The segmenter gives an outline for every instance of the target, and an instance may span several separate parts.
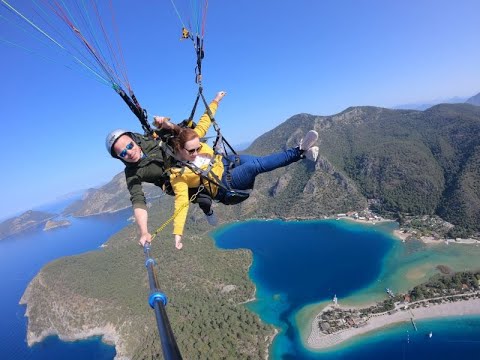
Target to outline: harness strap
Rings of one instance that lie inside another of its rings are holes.
[[[202,179],[207,181],[210,185],[210,191],[211,189],[211,184],[215,185],[224,191],[229,194],[238,194],[245,198],[248,197],[248,193],[236,190],[231,188],[230,184],[232,179],[230,171],[234,166],[237,161],[238,164],[239,159],[237,155],[235,162],[229,161],[229,165],[226,171],[227,187],[223,183],[213,171],[211,171],[205,175],[205,171],[193,164],[185,162],[179,161],[182,163],[196,174],[200,176]]]
[[[164,174],[168,175],[168,176],[172,175],[172,173],[170,169],[176,165],[179,164],[183,165],[183,162],[180,161],[175,159],[174,153],[169,145],[164,141],[162,141],[159,145],[165,155],[165,169]],[[182,174],[183,174],[184,169],[182,165],[181,175]]]
[[[203,179],[227,191],[228,191],[232,190],[224,186],[221,181],[216,174],[212,171],[206,172],[204,174],[204,170],[195,165],[191,163],[180,161],[185,167],[187,167],[193,172],[198,175]],[[209,175],[214,178],[213,179],[208,176]]]
[[[194,117],[198,103],[198,102],[200,98],[200,93],[201,92],[197,93],[196,99],[193,106],[190,116],[189,115],[187,126],[189,126],[190,127]]]
[[[116,91],[139,120],[146,135],[151,135],[154,139],[156,136],[147,120],[148,116],[146,110],[141,107],[135,96],[133,92],[130,92],[130,96],[126,94],[124,90],[115,84],[114,89]]]

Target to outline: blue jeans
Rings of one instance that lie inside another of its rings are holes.
[[[297,147],[295,147],[281,152],[261,157],[249,155],[229,155],[228,160],[224,158],[223,161],[225,169],[222,178],[222,183],[228,188],[239,190],[253,189],[256,176],[262,173],[268,172],[288,165],[301,159],[302,151]],[[230,162],[234,163],[233,168],[229,169]]]

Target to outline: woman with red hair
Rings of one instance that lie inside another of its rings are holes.
[[[175,245],[177,249],[183,248],[182,239],[183,231],[188,212],[189,196],[189,189],[195,189],[203,185],[213,200],[229,204],[226,189],[239,190],[248,190],[253,189],[255,179],[257,175],[274,170],[305,158],[315,162],[318,155],[318,147],[314,145],[318,138],[318,133],[311,129],[300,142],[299,146],[273,154],[261,157],[249,155],[232,155],[225,157],[221,154],[215,153],[213,149],[199,139],[205,135],[211,123],[203,122],[202,127],[198,126],[194,129],[188,128],[182,128],[168,122],[167,118],[155,118],[157,127],[169,129],[175,133],[172,142],[174,153],[178,166],[170,168],[170,180],[175,196],[175,208],[174,229]],[[225,96],[226,92],[220,91],[212,102],[217,104]],[[209,223],[215,224],[216,220],[212,210],[206,213]]]

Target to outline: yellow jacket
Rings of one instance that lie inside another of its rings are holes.
[[[170,181],[175,194],[174,207],[174,211],[175,217],[173,223],[174,225],[173,234],[182,235],[188,212],[189,201],[188,188],[198,188],[202,181],[207,191],[211,193],[212,198],[217,195],[218,187],[203,179],[189,168],[185,166],[181,168],[171,168]],[[221,155],[215,155],[213,149],[205,143],[202,143],[202,147],[197,156],[204,156],[210,159],[214,158],[214,163],[211,170],[221,181],[224,169]],[[212,123],[208,114],[204,113],[194,130],[201,138],[205,136]],[[216,112],[218,105],[214,100],[209,106],[213,116]],[[208,163],[200,167],[203,171],[208,167]],[[209,175],[216,183],[216,179]]]

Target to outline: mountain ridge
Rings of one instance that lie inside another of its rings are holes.
[[[237,207],[225,207],[226,218],[270,217],[293,218],[317,218],[364,209],[371,203],[371,209],[390,218],[396,218],[400,215],[436,215],[458,226],[450,232],[449,237],[468,236],[480,230],[480,199],[478,180],[478,149],[480,142],[474,134],[480,133],[480,107],[465,104],[438,104],[424,111],[382,108],[370,106],[349,107],[340,113],[332,116],[320,116],[303,113],[295,115],[253,141],[244,152],[259,155],[264,155],[297,145],[303,135],[312,128],[319,132],[320,156],[315,164],[300,162],[258,177],[250,199]],[[72,204],[63,211],[64,216],[71,215],[79,217],[119,211],[131,206],[123,172],[118,174],[108,183],[97,189],[88,189],[82,199]],[[144,184],[144,189],[149,203],[161,197],[162,191],[151,184]],[[308,205],[313,202],[315,207]]]
[[[467,103],[478,106],[480,106],[480,93],[477,94],[467,99],[466,102]]]

